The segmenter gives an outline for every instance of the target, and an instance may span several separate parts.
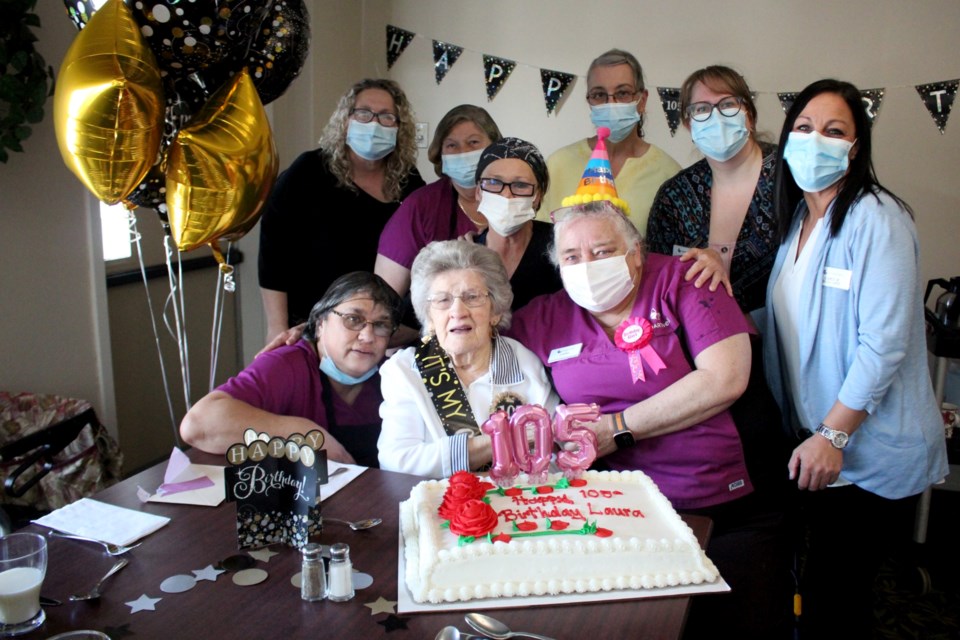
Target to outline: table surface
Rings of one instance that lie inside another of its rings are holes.
[[[280,553],[255,565],[268,572],[268,578],[257,586],[236,586],[227,572],[214,581],[199,581],[193,589],[182,593],[163,593],[159,585],[170,576],[187,575],[239,553],[235,531],[236,505],[225,502],[217,508],[140,502],[136,494],[138,484],[151,492],[161,483],[165,463],[161,463],[94,496],[98,500],[171,518],[169,524],[145,538],[139,547],[125,556],[131,563],[106,583],[103,596],[97,603],[68,602],[69,594],[88,590],[115,562],[94,544],[49,537],[49,563],[42,594],[63,601],[63,606],[45,608],[47,619],[43,626],[22,638],[45,638],[66,630],[84,628],[106,630],[127,628],[134,638],[182,638],[210,636],[233,638],[370,638],[389,633],[389,638],[433,639],[441,628],[449,624],[467,630],[462,611],[403,614],[406,627],[390,631],[382,624],[389,616],[364,606],[381,598],[397,600],[397,587],[399,502],[408,497],[410,488],[422,478],[370,469],[323,503],[323,515],[352,520],[370,516],[382,517],[382,525],[357,533],[342,525],[328,523],[317,541],[324,543],[344,542],[350,546],[354,568],[373,577],[373,584],[345,603],[303,601],[289,579],[300,570],[300,554],[291,547],[271,547]],[[587,632],[596,637],[678,638],[683,628],[690,597],[665,597],[608,602],[484,610],[512,627],[558,638],[583,637]],[[143,594],[160,599],[155,610],[131,614],[126,602],[135,600]],[[684,516],[703,545],[709,534],[710,519]],[[190,455],[197,463],[222,464],[224,458],[191,451]],[[47,531],[33,524],[25,530]]]

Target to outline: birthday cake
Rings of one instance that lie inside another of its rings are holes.
[[[544,484],[499,488],[463,471],[446,480],[425,480],[412,489],[410,498],[400,504],[400,523],[404,549],[406,585],[415,601],[437,603],[501,597],[580,593],[626,589],[646,589],[717,581],[718,571],[699,546],[697,539],[653,482],[642,471],[608,472],[586,471],[579,479],[569,480],[558,474],[550,474]]]

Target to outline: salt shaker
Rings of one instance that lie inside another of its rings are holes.
[[[349,553],[349,545],[342,543],[336,543],[330,547],[329,580],[327,595],[329,600],[337,602],[347,601],[353,598],[355,594],[353,586],[352,573],[352,564]]]
[[[316,543],[308,543],[303,547],[302,554],[301,583],[301,599],[307,601],[318,601],[324,599],[327,593],[326,575],[321,554],[321,545]]]

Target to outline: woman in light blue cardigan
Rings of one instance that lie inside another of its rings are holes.
[[[804,598],[802,623],[812,637],[869,637],[872,626],[872,585],[881,563],[897,545],[908,543],[919,493],[948,474],[943,426],[933,393],[927,362],[919,272],[918,243],[911,208],[877,182],[871,159],[871,127],[856,87],[843,81],[821,80],[803,90],[787,113],[777,157],[775,195],[782,243],[768,283],[765,355],[767,380],[782,409],[788,433],[797,443],[789,463],[790,476],[797,484],[809,548],[800,590]]]

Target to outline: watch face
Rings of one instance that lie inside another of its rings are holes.
[[[628,431],[624,431],[620,432],[617,432],[614,436],[615,443],[619,449],[631,447],[635,444],[635,439],[632,433]]]
[[[839,431],[835,431],[833,435],[832,442],[835,447],[840,448],[844,448],[848,441],[848,435],[844,432]]]

